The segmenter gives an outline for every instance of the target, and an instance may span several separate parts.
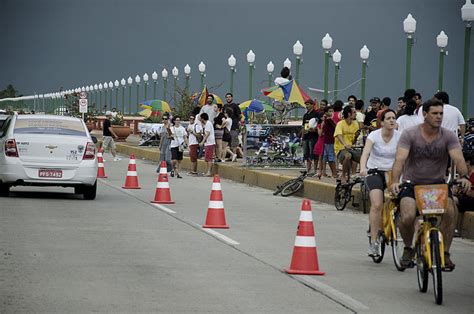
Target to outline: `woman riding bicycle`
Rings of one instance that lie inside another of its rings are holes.
[[[371,205],[369,217],[370,229],[372,239],[378,239],[378,233],[381,228],[381,212],[384,200],[384,191],[387,186],[385,178],[385,172],[391,170],[395,159],[397,146],[401,134],[396,129],[396,114],[394,110],[388,109],[381,114],[381,124],[382,128],[374,131],[368,135],[362,154],[360,162],[360,174],[366,177],[366,185],[369,192],[369,196]],[[372,257],[380,255],[380,243],[376,240],[369,245],[368,251],[368,255]],[[377,169],[377,173],[367,175],[369,169]]]

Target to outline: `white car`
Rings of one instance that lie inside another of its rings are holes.
[[[12,115],[6,119],[0,131],[0,196],[8,196],[10,186],[50,186],[75,187],[75,194],[83,194],[84,198],[90,200],[95,199],[97,188],[97,167],[95,139],[89,133],[84,122],[78,118],[50,115]]]

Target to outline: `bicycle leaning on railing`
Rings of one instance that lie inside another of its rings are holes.
[[[273,195],[277,195],[280,194],[285,197],[288,196],[295,194],[297,192],[303,187],[304,183],[304,179],[308,176],[308,172],[306,171],[300,171],[301,175],[298,177],[294,179],[292,179],[279,186],[276,187],[278,188],[274,191]]]

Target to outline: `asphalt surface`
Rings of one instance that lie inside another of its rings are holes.
[[[395,268],[389,248],[382,264],[374,264],[367,256],[367,215],[347,210],[339,212],[331,205],[312,201],[313,214],[320,269],[326,272],[326,276],[292,276],[281,271],[290,264],[302,199],[295,197],[276,197],[268,190],[222,180],[226,219],[231,229],[203,229],[209,200],[212,178],[198,177],[170,178],[171,193],[174,205],[157,206],[150,203],[155,193],[157,177],[156,165],[146,161],[136,160],[141,190],[122,190],[129,158],[116,162],[106,153],[106,179],[100,179],[98,195],[96,201],[84,201],[70,189],[21,187],[13,188],[10,197],[0,199],[0,312],[196,312],[307,313],[311,312],[414,313],[472,313],[474,308],[474,241],[455,239],[452,248],[452,257],[457,269],[451,273],[443,273],[444,305],[435,305],[431,281],[426,294],[418,292],[415,269],[398,272]]]

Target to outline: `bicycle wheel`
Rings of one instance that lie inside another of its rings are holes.
[[[369,193],[367,189],[367,187],[363,181],[361,184],[361,197],[362,209],[364,214],[368,212],[369,208]]]
[[[416,260],[417,276],[419,291],[424,293],[427,291],[428,281],[428,266],[426,262],[425,258],[423,254],[422,243],[421,245],[420,241],[424,241],[420,239],[418,240],[415,247],[416,253]],[[422,234],[421,237],[423,236]]]
[[[346,193],[347,187],[341,185],[343,184],[339,183],[338,183],[335,190],[335,205],[336,209],[340,211],[344,210],[345,207],[347,203],[346,198]]]
[[[281,192],[281,196],[286,197],[294,194],[300,190],[303,186],[303,180],[300,180],[296,181],[291,184],[287,185],[283,188]]]
[[[430,244],[432,264],[431,272],[433,276],[433,284],[435,300],[438,305],[442,304],[443,299],[442,276],[442,268],[440,252],[439,233],[437,230],[432,230],[430,233]]]
[[[401,265],[400,260],[403,254],[404,245],[399,228],[400,214],[398,210],[392,209],[392,212],[395,211],[393,214],[393,222],[394,228],[392,228],[392,232],[391,243],[393,260],[396,267],[398,271],[404,271],[406,268]]]

